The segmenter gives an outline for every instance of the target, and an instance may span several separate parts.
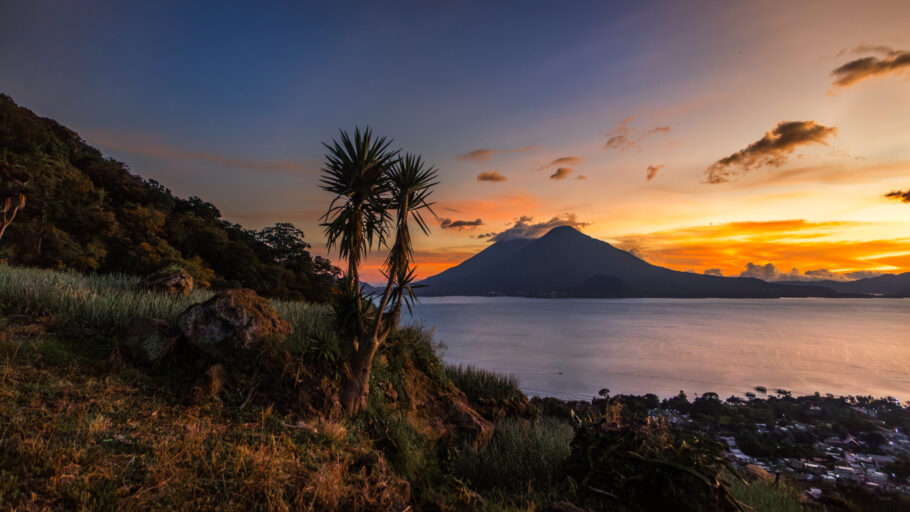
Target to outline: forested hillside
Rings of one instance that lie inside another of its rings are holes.
[[[197,197],[177,198],[160,183],[130,173],[127,167],[86,144],[75,132],[17,105],[10,97],[0,93],[0,200],[24,193],[28,200],[0,240],[0,258],[14,264],[84,271],[146,274],[177,265],[187,270],[200,282],[219,287],[249,287],[264,295],[292,299],[325,299],[339,272],[327,259],[311,256],[301,231],[284,222],[257,232],[223,220],[217,207]]]

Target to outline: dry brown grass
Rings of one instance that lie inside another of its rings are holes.
[[[240,412],[214,400],[198,403],[177,401],[170,396],[129,386],[116,376],[88,377],[74,370],[0,364],[0,505],[13,510],[400,510],[407,506],[408,485],[381,464],[362,468],[353,467],[356,459],[366,451],[368,442],[350,441],[345,424],[327,419],[303,420],[276,413],[270,408]],[[316,426],[317,433],[294,427],[302,421]]]

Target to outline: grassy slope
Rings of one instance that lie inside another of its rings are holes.
[[[404,330],[378,356],[369,413],[350,421],[319,410],[296,408],[261,394],[246,405],[245,392],[250,375],[236,374],[232,387],[213,398],[211,388],[196,379],[201,369],[172,362],[152,371],[141,371],[119,360],[115,350],[118,337],[134,318],[146,316],[173,320],[188,304],[208,298],[203,290],[185,298],[133,291],[134,277],[97,276],[0,266],[0,338],[0,503],[21,510],[72,509],[105,510],[375,510],[402,509],[409,493],[415,507],[455,510],[540,510],[567,493],[559,468],[569,454],[573,432],[567,423],[547,418],[533,419],[515,379],[472,368],[442,368],[428,331]],[[408,373],[421,371],[421,385],[444,386],[450,381],[464,388],[471,403],[500,420],[492,441],[483,446],[441,441],[431,428],[436,419],[406,400]],[[272,302],[295,329],[283,347],[295,358],[328,362],[337,342],[332,336],[327,308],[299,303]],[[765,510],[800,510],[790,493],[754,487],[736,489],[738,497]],[[318,385],[327,388],[337,384],[338,375],[327,372]],[[376,463],[362,463],[378,450],[383,455]]]

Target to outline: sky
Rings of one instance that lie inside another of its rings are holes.
[[[440,170],[432,235],[416,241],[418,274],[426,277],[459,263],[499,239],[536,236],[557,225],[572,225],[656,264],[680,270],[781,279],[851,278],[910,270],[910,203],[910,141],[910,2],[747,2],[159,2],[0,0],[0,90],[40,115],[56,119],[141,176],[156,179],[180,196],[198,196],[217,205],[227,219],[253,229],[288,221],[303,229],[317,254],[326,254],[319,219],[332,198],[317,187],[326,142],[359,124],[394,139],[396,147],[421,155]],[[363,277],[378,282],[382,251],[372,254]]]

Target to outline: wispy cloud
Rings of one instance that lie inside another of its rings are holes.
[[[100,134],[95,134],[87,138],[93,143],[112,150],[158,158],[180,160],[191,160],[209,162],[233,168],[241,168],[263,173],[278,174],[315,174],[318,170],[318,165],[314,164],[308,165],[302,162],[249,159],[215,153],[189,150],[152,142],[132,140],[123,137]]]
[[[497,233],[493,232],[479,235],[478,238],[485,238],[492,242],[496,242],[517,239],[532,239],[541,237],[555,227],[564,226],[569,226],[579,229],[589,225],[589,223],[579,221],[574,213],[568,213],[561,216],[555,216],[546,222],[533,223],[533,217],[529,216],[522,216],[515,221],[515,224],[503,231]]]
[[[910,203],[910,188],[906,191],[896,190],[885,194],[886,198],[898,200],[904,203]]]
[[[872,77],[901,72],[910,69],[910,51],[898,50],[885,46],[862,45],[853,50],[857,53],[881,53],[883,57],[868,56],[850,61],[835,69],[832,73],[834,80],[832,85],[836,89],[850,86],[861,81]]]
[[[490,161],[494,156],[499,154],[525,152],[535,149],[535,146],[522,147],[522,148],[502,150],[497,150],[484,148],[475,150],[460,154],[455,157],[457,161],[467,161],[477,163],[484,163]]]
[[[777,167],[784,164],[797,147],[810,144],[820,144],[827,145],[826,139],[837,132],[836,127],[827,127],[819,124],[815,121],[785,121],[779,123],[773,130],[766,132],[762,138],[739,151],[717,161],[706,170],[705,182],[714,184],[728,182],[736,175],[765,166],[772,166]]]
[[[605,149],[623,152],[634,149],[640,149],[643,139],[650,135],[670,133],[671,126],[658,126],[638,134],[631,124],[635,118],[629,117],[624,119],[607,133],[607,140],[603,147]]]
[[[575,179],[578,180],[586,180],[588,176],[580,174],[578,175],[577,175]]]
[[[656,177],[660,170],[661,170],[666,166],[662,165],[649,165],[646,171],[646,175],[647,181],[652,181]]]
[[[564,179],[570,175],[574,170],[563,167],[559,167],[554,173],[550,175],[550,179],[555,180],[560,180]]]
[[[559,166],[573,166],[581,164],[584,160],[580,157],[574,156],[566,156],[564,157],[556,158],[549,163],[538,168],[538,171],[546,169],[550,167]]]
[[[494,171],[490,171],[486,172],[482,172],[477,175],[477,181],[482,182],[502,182],[507,180],[507,178],[498,172]]]
[[[483,225],[482,219],[478,218],[474,220],[454,220],[447,218],[442,218],[440,221],[440,227],[443,229],[459,230],[458,231],[474,229],[475,228]]]

